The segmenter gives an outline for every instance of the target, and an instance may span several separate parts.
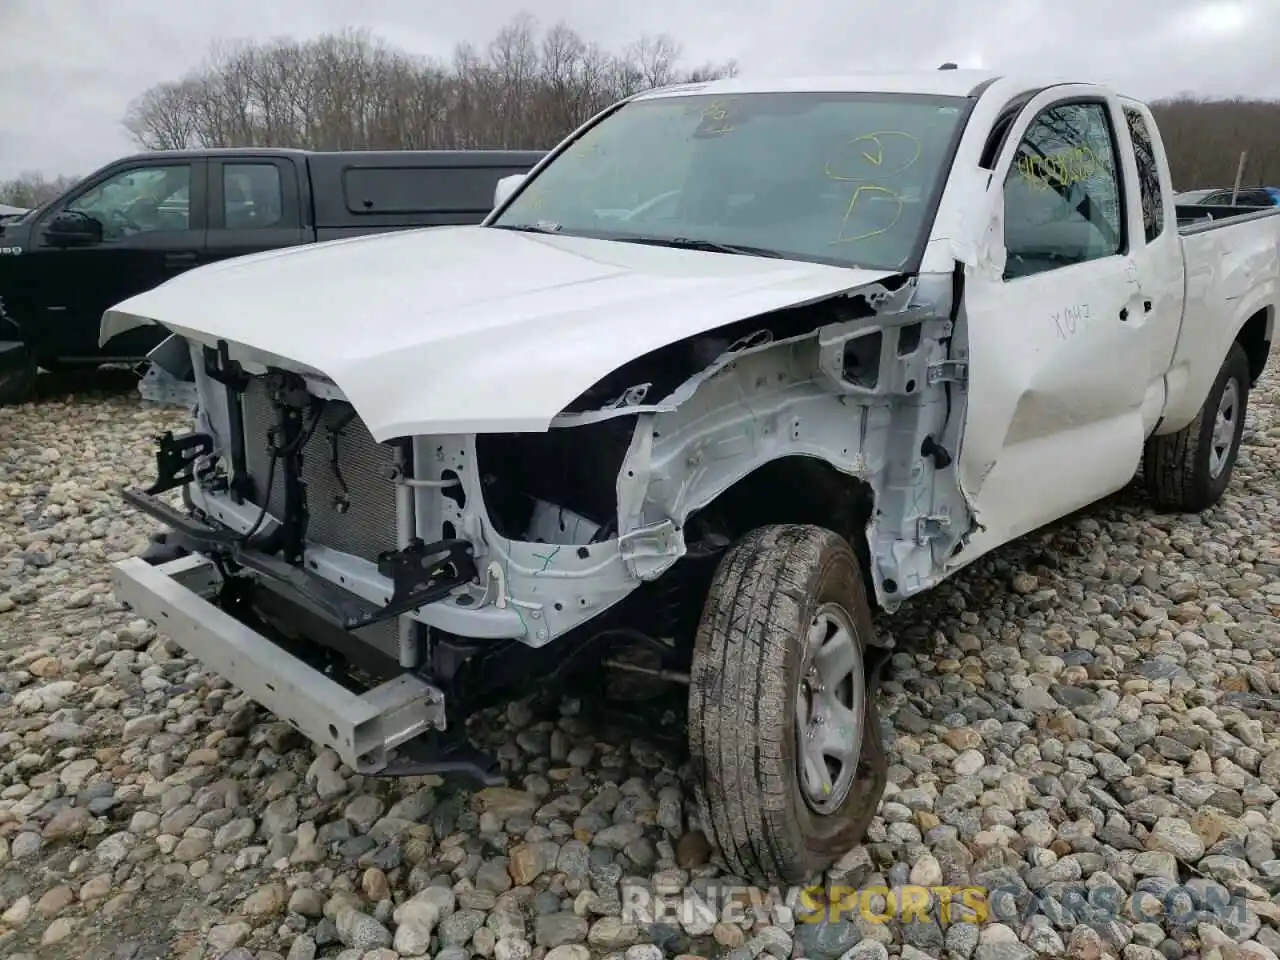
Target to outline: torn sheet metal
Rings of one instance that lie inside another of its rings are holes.
[[[199,401],[196,385],[193,381],[180,379],[169,373],[156,363],[150,363],[146,372],[138,382],[138,392],[144,400],[158,405],[178,407],[193,410],[197,407]]]
[[[991,219],[993,205],[999,208],[998,213],[1002,214],[1002,194],[998,190],[993,198],[990,192],[992,173],[977,166],[953,171],[953,190],[957,200],[945,217],[941,216],[935,227],[935,242],[945,244],[950,256],[969,270],[985,269],[984,264],[1000,263],[997,274],[1003,271],[1003,223],[996,224],[994,234]]]
[[[597,410],[558,415],[550,425],[555,428],[581,426],[621,416],[674,412],[704,384],[731,364],[763,351],[821,336],[825,328],[820,327],[792,337],[775,340],[765,326],[768,317],[761,317],[762,329],[737,340],[705,368],[685,381],[668,395],[653,403],[643,404],[651,384],[639,384],[629,387],[616,400]],[[877,282],[842,294],[844,298],[863,298],[879,314],[899,314],[910,308],[917,289],[917,278],[912,278],[896,290],[889,289]],[[849,322],[864,325],[873,321],[869,319]]]
[[[311,369],[325,374],[356,408],[376,441],[425,434],[543,432],[573,399],[628,362],[669,345],[751,317],[822,300],[890,278],[895,272],[753,257],[741,257],[565,236],[537,235],[474,227],[442,227],[357,238],[272,256],[248,256],[194,269],[109,309],[103,317],[102,337],[153,320],[203,346],[227,342],[232,359]]]

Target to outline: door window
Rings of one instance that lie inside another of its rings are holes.
[[[120,240],[137,234],[164,231],[184,231],[190,228],[190,193],[191,165],[183,164],[170,166],[149,166],[122,171],[73,200],[65,209],[89,216],[102,224],[104,241]]]
[[[223,166],[224,223],[227,229],[239,230],[268,228],[280,225],[283,207],[283,193],[279,167],[270,163],[228,163]]]
[[[1057,104],[1042,111],[1029,126],[1020,143],[1004,185],[1006,265],[1006,280],[1119,254],[1124,247],[1123,202],[1107,106],[1093,102]]]

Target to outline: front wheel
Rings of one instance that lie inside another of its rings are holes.
[[[864,650],[872,635],[871,613],[858,560],[846,540],[832,532],[815,526],[777,525],[754,530],[731,548],[722,559],[709,592],[695,640],[689,699],[689,736],[703,829],[735,875],[760,882],[798,884],[814,878],[862,839],[886,787],[887,771],[873,690],[867,685]]]
[[[1251,378],[1248,359],[1239,342],[1233,343],[1197,417],[1177,433],[1152,437],[1147,443],[1143,458],[1145,485],[1158,508],[1188,513],[1200,512],[1216,504],[1228,486],[1238,454],[1243,429]]]

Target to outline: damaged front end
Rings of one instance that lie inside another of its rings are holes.
[[[943,561],[968,530],[967,515],[951,470],[957,434],[951,391],[963,388],[963,357],[951,356],[951,277],[899,277],[693,335],[619,367],[568,405],[544,433],[428,434],[378,443],[338,387],[319,372],[233,358],[228,344],[189,344],[198,402],[193,432],[160,438],[155,483],[124,494],[129,503],[165,524],[168,555],[125,561],[116,568],[120,595],[210,667],[364,773],[458,772],[491,783],[496,763],[467,746],[458,732],[467,713],[505,691],[595,664],[622,640],[647,646],[654,657],[632,670],[678,679],[718,556],[735,539],[765,522],[808,522],[835,529],[860,547],[876,598],[889,609],[940,578]]]

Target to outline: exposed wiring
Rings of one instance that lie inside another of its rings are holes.
[[[241,545],[246,545],[259,530],[267,516],[273,487],[276,468],[280,455],[273,447],[268,469],[266,485],[258,517],[253,525],[240,539]]]
[[[344,429],[355,417],[355,412],[353,408],[338,424],[328,426],[330,457],[329,461],[331,469],[341,491],[341,499],[348,502],[350,493],[340,467],[338,443]]]
[[[265,488],[259,513],[252,527],[240,537],[241,546],[246,545],[258,532],[268,516],[277,465],[280,459],[285,456],[296,456],[306,447],[316,430],[323,412],[325,401],[320,401],[316,406],[310,425],[304,428],[289,446],[284,448],[271,444],[271,452]]]

